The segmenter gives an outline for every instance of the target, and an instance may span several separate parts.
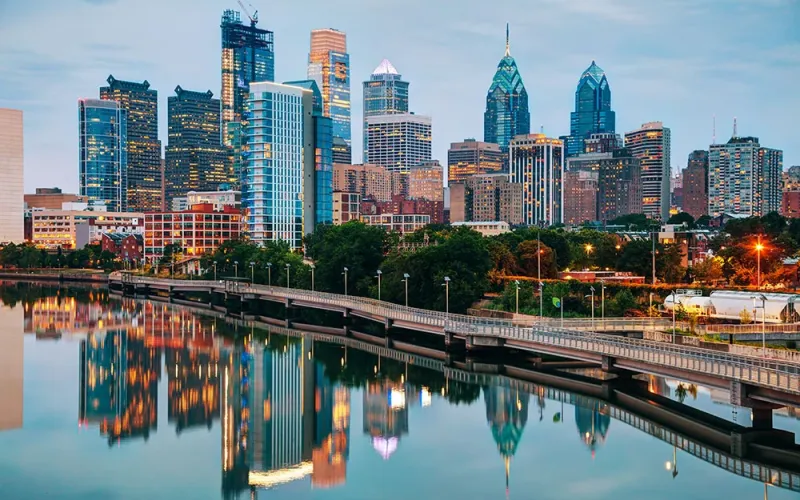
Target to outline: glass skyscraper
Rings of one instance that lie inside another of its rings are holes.
[[[308,78],[315,80],[322,96],[322,116],[332,118],[332,133],[334,138],[342,139],[349,147],[351,143],[350,75],[350,62],[346,47],[346,33],[333,29],[320,29],[311,31],[311,39],[308,69]]]
[[[615,133],[615,113],[611,109],[611,93],[607,78],[603,70],[593,60],[591,65],[584,71],[579,81],[575,95],[575,111],[570,114],[570,136],[565,138],[567,157],[585,153],[584,141],[594,134]]]
[[[518,136],[512,140],[509,146],[509,178],[512,183],[523,184],[523,220],[526,225],[549,226],[554,224],[563,223],[563,213],[564,199],[563,190],[564,168],[564,149],[562,140],[547,137],[543,134],[531,134],[523,136]]]
[[[385,58],[373,72],[369,80],[363,83],[363,143],[364,159],[368,158],[367,119],[372,116],[392,114],[408,113],[409,107],[409,82],[403,81],[401,76],[393,65]]]
[[[104,203],[109,211],[118,212],[127,211],[127,113],[118,102],[98,99],[80,99],[79,107],[79,193],[91,202]]]
[[[157,211],[161,209],[162,198],[161,193],[161,142],[158,138],[158,98],[156,90],[151,89],[148,80],[141,83],[117,80],[112,75],[107,78],[108,86],[100,88],[100,99],[117,101],[127,113],[127,146],[128,150],[127,187],[127,210],[137,212]]]
[[[642,125],[639,129],[625,134],[625,147],[629,149],[632,156],[640,160],[641,170],[642,204],[643,213],[651,218],[666,221],[669,217],[671,154],[671,131],[660,122],[650,122]]]
[[[256,27],[257,18],[252,18],[249,27],[243,24],[238,11],[224,10],[221,22],[222,48],[221,69],[222,81],[221,85],[222,117],[225,144],[230,145],[229,138],[239,132],[228,130],[227,124],[232,122],[237,123],[241,122],[245,104],[248,98],[250,82],[274,81],[274,56],[273,33]]]
[[[175,90],[176,95],[168,97],[168,132],[169,142],[165,149],[165,188],[167,201],[169,205],[173,198],[185,196],[188,191],[216,191],[221,184],[236,183],[226,148],[220,143],[220,101],[213,98],[213,92],[196,92],[185,90],[179,86]]]
[[[530,133],[530,115],[528,105],[528,95],[514,59],[510,54],[510,47],[507,26],[505,56],[500,60],[486,99],[486,110],[484,116],[484,142],[499,144],[503,152],[507,152],[510,141],[517,135],[525,135]]]

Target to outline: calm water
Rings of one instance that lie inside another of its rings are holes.
[[[32,285],[5,284],[0,290],[0,466],[0,499],[194,499],[247,498],[296,499],[521,499],[612,498],[617,499],[702,498],[763,499],[764,484],[732,474],[614,418],[607,404],[543,388],[531,395],[502,384],[474,385],[447,380],[442,372],[309,336],[288,337],[264,330],[253,330],[161,303],[117,299],[100,290],[50,289]],[[686,396],[685,403],[745,425],[750,411],[724,404],[728,394],[701,388]],[[800,434],[800,422],[791,414],[778,414],[774,425]],[[677,382],[652,378],[653,391],[673,396]],[[799,498],[793,491],[770,486],[766,492],[771,499]],[[675,459],[679,473],[673,477]]]

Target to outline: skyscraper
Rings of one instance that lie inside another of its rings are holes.
[[[222,16],[221,24],[222,48],[221,69],[222,81],[221,85],[222,115],[223,127],[232,122],[240,122],[248,96],[250,82],[274,81],[274,56],[273,35],[271,31],[257,28],[257,14],[252,17],[249,27],[243,24],[237,11],[225,10]],[[224,139],[226,145],[230,145],[230,140],[225,132]]]
[[[308,69],[308,78],[315,80],[322,96],[322,116],[331,118],[333,139],[342,139],[349,147],[351,143],[350,75],[350,68],[349,55],[346,48],[346,34],[334,29],[319,29],[311,31],[311,38]],[[352,158],[347,158],[348,164]]]
[[[543,133],[516,136],[509,145],[510,159],[509,169],[511,182],[523,184],[523,222],[528,225],[543,225],[547,226],[563,222],[563,186],[564,164],[564,146],[561,140],[547,137]]]
[[[245,210],[250,239],[257,243],[281,240],[286,241],[294,249],[302,245],[302,237],[313,230],[318,219],[322,222],[332,221],[332,184],[329,190],[325,179],[333,179],[325,164],[330,161],[330,120],[323,117],[314,118],[315,101],[320,95],[315,82],[305,81],[290,85],[267,82],[259,82],[252,85],[248,107],[255,117],[248,121],[244,130],[249,150],[245,160],[245,183],[242,202]],[[319,206],[330,201],[330,207]],[[327,137],[324,133],[327,122]],[[327,152],[324,145],[327,140]]]
[[[17,110],[0,108],[0,184],[3,188],[0,192],[0,243],[14,243],[18,244],[24,242],[24,207],[23,114],[22,110]]]
[[[173,198],[185,196],[188,191],[216,191],[220,184],[235,183],[232,166],[229,160],[227,149],[220,144],[220,100],[214,99],[212,91],[202,92],[188,91],[179,86],[175,90],[176,95],[168,97],[168,144],[165,149],[165,194],[170,205]]]
[[[708,213],[708,177],[709,155],[708,151],[704,150],[696,150],[689,154],[687,166],[683,173],[683,194],[682,211],[691,214],[694,218],[698,218]]]
[[[404,113],[409,113],[409,82],[403,81],[401,76],[396,69],[387,59],[383,59],[379,65],[373,72],[368,81],[363,82],[363,148],[364,154],[362,163],[367,163],[368,153],[367,128],[367,118],[374,116]]]
[[[499,144],[503,152],[507,152],[510,141],[517,135],[527,135],[530,131],[530,115],[528,107],[528,95],[514,59],[510,54],[509,32],[507,25],[505,55],[500,61],[487,95],[486,102],[486,110],[484,116],[484,142]]]
[[[669,217],[670,199],[670,167],[671,131],[660,122],[650,122],[642,125],[640,129],[625,134],[625,147],[629,149],[632,156],[640,159],[641,169],[642,199],[643,213],[653,219],[665,220]]]
[[[366,121],[366,148],[364,162],[383,166],[390,170],[405,173],[413,166],[432,159],[431,139],[432,135],[431,117],[407,113],[401,114],[389,114],[369,116]]]
[[[777,212],[781,209],[782,189],[782,167],[783,151],[761,147],[757,137],[740,137],[734,136],[726,144],[715,144],[710,146],[708,180],[708,214],[714,217],[724,214],[755,216],[763,216],[771,212]]]
[[[451,143],[448,153],[448,182],[462,182],[476,175],[497,173],[502,171],[505,157],[498,144],[482,142],[474,139],[466,139],[462,142]]]
[[[598,220],[605,223],[624,215],[642,213],[641,165],[640,160],[632,156],[629,150],[625,148],[620,148],[610,153],[606,153],[607,157],[598,160],[598,177],[597,214]]]
[[[87,201],[105,204],[109,211],[120,212],[127,210],[127,176],[128,172],[127,151],[127,113],[118,102],[98,99],[80,99],[79,104],[79,192]]]
[[[584,71],[579,81],[575,94],[575,111],[570,114],[570,135],[566,139],[566,156],[573,156],[585,152],[584,141],[592,134],[615,133],[615,113],[611,109],[611,91],[604,71],[592,61],[591,65]]]
[[[145,80],[141,83],[117,80],[112,75],[107,78],[108,86],[100,88],[100,99],[117,101],[127,113],[127,144],[128,148],[127,191],[127,210],[136,212],[155,211],[161,209],[161,142],[158,138],[158,104],[157,91],[150,88],[149,82]]]

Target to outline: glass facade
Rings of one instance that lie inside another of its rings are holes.
[[[311,37],[311,47],[309,55],[308,77],[316,82],[322,97],[322,116],[330,118],[332,122],[332,137],[343,140],[349,147],[351,143],[350,70],[350,62],[346,47],[346,35],[342,32],[332,29],[312,30]]]
[[[430,117],[409,113],[404,114],[392,114],[372,116],[367,119],[366,135],[367,153],[364,159],[365,163],[383,166],[392,171],[407,173],[411,167],[432,159],[432,123]]]
[[[194,92],[185,90],[178,86],[175,90],[176,95],[168,97],[168,132],[169,142],[165,149],[165,192],[167,204],[171,204],[173,198],[185,196],[188,191],[216,191],[221,184],[235,183],[232,166],[226,148],[220,144],[220,101],[213,98],[213,92]]]
[[[484,115],[484,142],[499,144],[503,153],[507,152],[510,141],[516,136],[530,133],[530,115],[528,105],[528,95],[514,59],[510,54],[507,30],[507,39],[505,56],[501,59],[486,98],[486,109]]]
[[[107,78],[108,86],[100,88],[100,99],[117,101],[127,114],[127,210],[139,212],[160,210],[162,202],[161,159],[161,142],[158,138],[158,96],[156,90],[151,89],[148,80],[141,83],[117,80],[112,75]]]
[[[392,114],[408,113],[409,107],[409,82],[405,82],[392,64],[385,58],[373,72],[369,80],[363,83],[363,125],[364,137],[363,146],[365,163],[368,156],[367,125],[367,119],[372,116]]]
[[[222,112],[222,124],[241,121],[249,93],[249,85],[253,82],[274,81],[274,55],[273,32],[257,28],[255,18],[248,27],[242,23],[239,11],[225,10],[221,19],[222,47],[221,72],[222,78],[221,90]],[[229,136],[226,132],[223,136],[226,145],[230,145]]]
[[[670,185],[671,131],[660,122],[650,122],[642,125],[640,129],[625,134],[625,147],[629,149],[632,156],[640,160],[641,170],[642,208],[644,214],[653,219],[665,220],[669,217]]]
[[[584,141],[594,134],[615,133],[615,113],[611,109],[611,91],[604,71],[593,60],[591,65],[584,71],[579,81],[575,95],[575,111],[570,114],[570,135],[566,139],[566,151],[568,157],[584,153],[585,149]]]
[[[549,226],[554,224],[563,223],[563,208],[564,146],[561,140],[547,137],[542,134],[532,134],[525,136],[518,136],[512,140],[509,147],[510,165],[510,182],[523,184],[523,221],[527,225]]]
[[[89,202],[103,202],[109,212],[127,211],[127,113],[117,102],[97,99],[80,99],[79,104],[79,173],[80,195],[85,196]]]

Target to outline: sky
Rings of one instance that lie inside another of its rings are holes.
[[[259,26],[275,32],[276,81],[305,79],[311,29],[332,27],[346,32],[351,62],[352,127],[354,161],[360,161],[362,83],[383,58],[388,58],[410,84],[410,111],[433,117],[433,157],[446,164],[448,144],[468,138],[482,139],[486,92],[505,48],[505,23],[510,22],[511,48],[529,95],[532,130],[556,137],[567,134],[577,80],[593,59],[605,70],[611,87],[619,134],[651,121],[661,121],[672,130],[671,162],[674,169],[685,167],[688,153],[711,144],[715,116],[717,143],[729,139],[737,116],[739,136],[758,136],[763,146],[784,150],[784,168],[800,164],[800,134],[796,123],[800,108],[800,0],[658,0],[506,0],[498,3],[481,0],[408,0],[384,3],[373,0],[244,0],[259,11]],[[167,99],[178,85],[186,89],[220,93],[220,17],[224,8],[240,9],[235,0],[0,0],[0,106],[24,110],[25,189],[57,186],[70,193],[78,190],[78,98],[96,96],[110,73],[117,79],[149,82],[159,93],[159,136],[166,145]]]

